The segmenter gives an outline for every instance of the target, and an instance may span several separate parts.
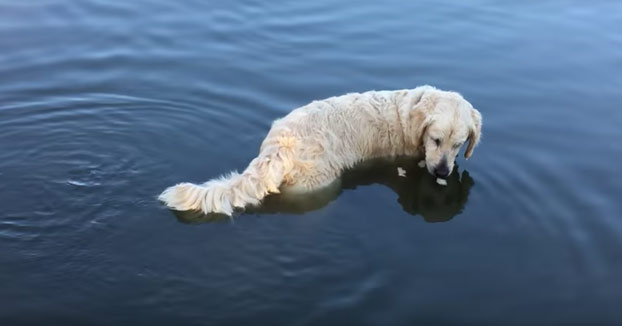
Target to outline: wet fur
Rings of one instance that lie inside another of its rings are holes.
[[[442,91],[429,86],[423,86],[411,90],[375,91],[348,94],[313,102],[294,110],[286,116],[275,121],[263,142],[258,155],[241,174],[236,172],[202,184],[180,183],[165,190],[158,198],[174,210],[200,210],[206,213],[220,213],[231,215],[234,209],[257,204],[268,194],[282,191],[299,192],[309,192],[326,186],[339,177],[342,171],[364,160],[381,157],[410,156],[425,156],[429,172],[440,162],[442,157],[453,155],[454,149],[439,148],[431,149],[427,132],[440,133],[447,136],[447,142],[470,141],[464,157],[469,157],[480,138],[481,128],[481,115],[457,93]]]

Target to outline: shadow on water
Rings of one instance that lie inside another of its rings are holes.
[[[410,158],[399,158],[392,160],[383,159],[365,162],[343,173],[342,177],[326,188],[311,193],[301,194],[277,194],[266,197],[260,206],[249,207],[245,208],[245,213],[270,214],[300,214],[320,209],[336,199],[345,190],[352,190],[358,187],[376,184],[381,184],[393,190],[398,196],[398,202],[406,213],[422,216],[426,222],[446,222],[462,212],[468,199],[470,189],[475,183],[466,170],[460,173],[458,164],[447,180],[447,185],[443,186],[436,183],[436,178],[427,173],[426,169],[418,167],[417,160]],[[203,223],[223,221],[228,221],[230,217],[220,214],[204,214],[199,211],[172,211],[181,223]],[[398,167],[406,171],[406,177],[398,175]]]

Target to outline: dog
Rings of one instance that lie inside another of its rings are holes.
[[[170,208],[179,211],[200,210],[204,213],[219,213],[231,216],[234,209],[259,204],[268,194],[281,192],[306,193],[328,186],[338,178],[342,172],[365,160],[384,157],[412,156],[423,157],[429,174],[444,179],[450,175],[460,148],[468,141],[464,156],[468,160],[481,137],[482,115],[457,92],[443,91],[427,85],[408,90],[376,91],[348,94],[312,102],[294,110],[284,117],[275,121],[262,144],[258,155],[241,174],[234,172],[202,184],[180,183],[165,190],[157,197]]]

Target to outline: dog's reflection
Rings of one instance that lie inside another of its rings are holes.
[[[341,178],[322,190],[304,194],[289,194],[285,193],[266,197],[260,206],[246,207],[245,212],[250,213],[273,213],[300,214],[322,208],[337,198],[344,190],[355,189],[360,186],[375,184],[382,184],[392,189],[398,196],[397,200],[406,212],[413,215],[420,215],[428,222],[442,222],[447,221],[462,212],[474,182],[467,171],[460,173],[457,165],[452,174],[448,177],[446,186],[436,184],[436,178],[427,173],[426,169],[418,167],[417,160],[410,158],[399,158],[391,160],[377,160],[365,162],[343,173]],[[228,221],[230,217],[220,214],[204,214],[198,211],[173,212],[181,223],[197,223],[221,221]],[[398,167],[406,171],[405,176],[398,175]]]

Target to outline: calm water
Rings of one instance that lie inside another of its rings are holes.
[[[622,323],[622,185],[619,169],[622,153],[622,1],[534,1],[530,2],[444,1],[169,1],[42,0],[0,2],[0,325],[44,324],[209,325],[289,325],[455,323]],[[345,174],[340,186],[300,200],[267,199],[265,206],[224,221],[191,214],[173,214],[154,199],[166,187],[181,181],[201,182],[233,169],[243,169],[252,158],[274,119],[309,101],[353,91],[411,88],[424,84],[461,92],[484,116],[484,138],[470,161],[458,160],[459,168],[447,188],[438,187],[409,160],[373,164]],[[397,178],[396,166],[406,168],[409,178]]]

